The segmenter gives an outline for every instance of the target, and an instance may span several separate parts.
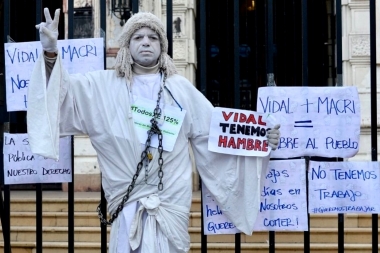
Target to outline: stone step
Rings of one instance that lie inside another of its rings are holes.
[[[43,226],[48,227],[63,227],[68,225],[68,212],[42,212],[42,222]],[[94,211],[92,212],[74,212],[74,223],[75,227],[100,227],[100,221],[96,212]],[[27,226],[36,227],[36,212],[11,212],[11,217],[10,222],[11,226]]]
[[[68,203],[67,199],[63,198],[52,199],[43,199],[42,208],[42,212],[68,212]],[[34,212],[36,209],[36,203],[35,199],[24,198],[26,199],[11,199],[10,208],[10,212]],[[95,199],[88,198],[75,198],[74,201],[74,212],[94,212],[101,200],[94,198]]]
[[[74,230],[74,242],[100,242],[101,238],[101,228],[89,227],[83,227],[77,228],[77,226]],[[11,242],[36,242],[36,228],[32,227],[19,226],[11,227],[11,231],[10,236]],[[68,242],[68,227],[42,227],[42,238],[43,242]],[[110,227],[108,227],[107,229],[109,237]],[[4,241],[1,237],[0,241]]]
[[[74,223],[76,227],[100,227],[100,222],[95,210],[84,212],[76,211],[74,214]],[[368,228],[372,227],[372,216],[364,214],[346,214],[344,217],[344,228],[353,228],[357,227]],[[311,228],[337,228],[338,226],[337,214],[325,214],[321,215],[310,215],[310,222]],[[68,222],[68,212],[66,211],[59,212],[53,211],[44,211],[42,215],[43,219],[43,226],[67,226]],[[27,212],[11,212],[11,226],[36,226],[36,213],[32,210]],[[192,227],[201,227],[201,212],[191,212],[189,224]]]
[[[310,232],[310,241],[313,243],[338,243],[338,230],[335,228],[313,228]],[[372,228],[346,228],[344,231],[345,236],[345,240],[353,244],[370,243],[372,242]],[[304,232],[284,231],[279,232],[275,232],[275,239],[276,243],[303,243],[304,239]],[[269,241],[269,232],[265,231],[260,232],[253,232],[252,236],[241,234],[241,242],[248,243],[265,243]],[[207,241],[212,243],[235,242],[235,235],[207,235]],[[201,235],[200,228],[191,228],[190,226],[189,230],[191,241],[196,243],[201,241]]]
[[[207,246],[208,250],[206,251],[209,253],[235,253],[235,244],[231,243],[208,243]],[[269,253],[268,243],[241,243],[241,253],[249,253],[253,252],[258,253]],[[276,243],[275,250],[276,253],[303,253],[305,252],[303,244]],[[329,253],[338,251],[338,244],[328,244],[310,243],[310,253]],[[345,244],[345,253],[372,253],[372,244]],[[188,253],[201,253],[201,243],[193,243],[191,249]]]
[[[36,209],[36,193],[32,191],[11,191],[10,198],[10,208],[11,212],[34,212]],[[68,212],[68,192],[52,191],[43,191],[42,194],[42,202],[43,200],[42,209],[43,212]],[[99,205],[101,196],[99,192],[74,192],[74,212],[95,212],[98,205]],[[191,209],[191,211],[197,212],[196,211],[200,212],[201,208],[201,203],[200,192],[193,192],[193,199]]]
[[[346,228],[344,232],[346,241],[352,244],[371,243],[372,241],[372,228]],[[338,239],[338,232],[336,228],[313,228],[310,232],[310,241],[314,243],[336,243]],[[74,230],[74,240],[77,242],[99,242],[101,235],[101,227],[76,227]],[[36,239],[36,227],[12,226],[10,235],[12,242],[34,242]],[[42,227],[42,237],[44,242],[65,242],[68,238],[68,227]],[[275,240],[279,243],[303,243],[304,239],[304,232],[294,232],[284,231],[275,233]],[[269,234],[266,230],[262,232],[254,232],[252,236],[241,234],[241,242],[246,243],[266,243],[269,239]],[[235,240],[235,235],[209,235],[207,238],[208,242],[217,243],[233,243]],[[189,227],[189,231],[191,242],[196,243],[201,242],[201,229],[198,227]],[[110,230],[108,226],[108,235]]]
[[[310,228],[338,228],[338,214],[310,214]],[[372,215],[368,214],[344,214],[344,227],[347,228],[363,227],[363,228],[367,227],[372,227]],[[194,227],[201,227],[201,212],[191,212],[190,215],[190,225]],[[378,218],[379,225],[380,223],[380,215]]]
[[[207,253],[235,253],[235,243],[207,243]],[[43,253],[68,253],[68,246],[67,242],[43,242]],[[275,251],[281,253],[304,253],[304,244],[276,243]],[[249,253],[253,252],[258,253],[268,253],[268,243],[241,243],[241,253]],[[74,249],[75,253],[100,253],[100,242],[92,243],[84,243],[76,242],[74,245]],[[11,244],[12,253],[34,253],[36,250],[36,242],[15,242]],[[326,253],[337,252],[338,248],[338,245],[334,243],[330,244],[310,243],[310,253]],[[344,253],[372,253],[372,244],[345,244],[344,249]],[[201,243],[191,243],[191,248],[189,253],[201,253]],[[4,252],[4,246],[2,242],[0,242],[0,250]]]
[[[51,213],[49,212],[67,214],[68,208],[68,192],[52,191],[43,191],[43,200],[42,209],[44,213]],[[88,212],[90,217],[96,220],[96,209],[100,201],[100,192],[74,192],[74,211],[79,213],[84,212]],[[16,218],[18,212],[35,212],[36,208],[35,197],[35,192],[31,191],[11,191],[11,199],[10,208],[12,213],[16,213]],[[337,214],[311,214],[310,217],[311,227],[338,227]],[[345,227],[372,227],[372,222],[371,215],[365,214],[346,214],[344,219]],[[201,196],[200,190],[196,192],[193,192],[193,196],[191,210],[191,220],[193,220],[192,226],[200,226]],[[63,220],[64,215],[54,214],[55,215]],[[98,226],[98,222],[93,221],[93,225]]]

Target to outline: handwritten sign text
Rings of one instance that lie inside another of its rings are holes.
[[[43,183],[50,182],[71,182],[72,178],[71,153],[70,154],[71,141],[70,137],[65,137],[60,139],[60,160],[56,161],[51,159],[47,159],[41,156],[31,153],[27,134],[12,134],[4,133],[4,140],[3,154],[4,164],[4,180],[6,185],[11,184]]]

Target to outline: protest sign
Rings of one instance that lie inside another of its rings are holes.
[[[33,154],[30,150],[27,134],[11,134],[5,133],[4,136],[3,157],[4,161],[4,181],[5,185],[14,184],[41,183],[52,182],[50,183],[59,182],[71,182],[72,176],[71,155],[70,151],[71,141],[71,137],[65,137],[60,139],[60,160],[56,161],[52,159],[48,159],[38,155]]]
[[[41,43],[37,40],[36,42],[6,43],[4,45],[6,80],[6,89],[7,111],[27,111],[27,88],[29,84],[32,72],[35,64],[41,55],[42,51]],[[104,69],[104,57],[103,38],[97,38],[95,39],[85,39],[63,40],[58,40],[58,49],[64,66],[70,74],[79,73],[83,73],[94,70]]]
[[[260,199],[259,212],[253,230],[256,231],[308,231],[307,211],[306,188],[305,159],[299,159],[297,160],[270,161],[268,167],[263,169],[260,184]],[[207,188],[202,183],[203,217],[205,234],[211,235],[214,234],[234,234],[239,232],[234,225],[223,213],[220,206],[216,202]]]
[[[360,105],[358,93],[356,87],[264,87],[259,88],[257,104],[257,111],[268,114],[273,114],[280,125],[281,136],[280,141],[277,151],[271,152],[271,158],[286,158],[306,156],[339,157],[345,158],[352,157],[358,152],[359,148],[360,124]]]
[[[379,162],[320,162],[310,161],[308,174],[309,182],[309,213],[313,214],[320,213],[379,213],[380,209],[380,200],[378,195],[380,191]]]
[[[159,115],[158,120],[160,123],[162,120],[162,124],[160,124],[160,128],[163,136],[162,141],[163,150],[171,152],[173,149],[182,125],[186,112],[187,111],[170,105],[166,105],[162,110],[162,115]],[[151,127],[151,120],[154,114],[154,111],[156,107],[156,103],[151,100],[141,97],[136,99],[131,107],[135,128],[136,133],[141,143],[145,144],[148,137],[148,131]],[[158,148],[159,144],[158,138],[152,138],[150,146]],[[163,116],[163,119],[160,117]]]
[[[298,159],[296,160],[270,161],[268,167],[262,171],[261,184],[261,189],[260,206],[259,213],[254,226],[254,231],[307,231],[308,229],[306,182],[305,161],[304,159]]]
[[[271,149],[268,145],[266,134],[268,129],[269,129],[273,126],[268,121],[267,117],[261,113],[251,111],[228,108],[216,107],[212,113],[208,143],[208,149],[213,152],[236,155],[249,156],[267,156]]]
[[[203,210],[204,230],[204,234],[208,235],[219,234],[230,234],[241,233],[230,220],[224,215],[222,211],[205,185],[202,182],[202,197],[203,207],[202,205]]]

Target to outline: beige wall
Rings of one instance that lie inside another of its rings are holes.
[[[355,157],[349,160],[362,160],[371,161],[370,123],[371,119],[370,80],[370,24],[369,1],[357,0],[342,0],[342,22],[343,58],[343,86],[356,86],[358,90],[360,99],[361,106],[362,128],[361,132],[359,153]],[[377,100],[377,111],[380,112],[379,84],[379,71],[377,71]],[[377,36],[377,43],[380,43],[380,22],[377,17]],[[380,7],[380,1],[376,1],[377,8],[376,13],[379,13]],[[377,66],[380,62],[380,53],[377,49]],[[379,122],[379,113],[376,121]]]

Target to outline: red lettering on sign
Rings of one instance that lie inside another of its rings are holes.
[[[262,121],[262,116],[259,116],[258,123],[260,125],[266,126],[266,123]]]
[[[221,146],[226,147],[227,145],[227,136],[221,136],[220,134],[219,138],[218,145],[220,148]]]
[[[236,149],[236,145],[235,142],[234,137],[231,137],[228,143],[228,148],[231,148]]]
[[[250,124],[258,124],[264,126],[266,126],[266,122],[263,122],[263,117],[260,115],[258,118],[258,122],[256,119],[254,114],[250,114],[247,116],[246,114],[242,113],[231,112],[227,113],[224,111],[222,111],[222,115],[225,121],[229,121],[232,118],[234,123],[235,122]],[[233,115],[233,119],[232,116],[232,114]]]
[[[246,122],[247,116],[245,114],[241,113],[240,114],[239,122],[241,123]]]
[[[254,144],[253,139],[248,139],[247,144],[247,150],[253,150],[254,149],[254,145],[252,144]]]
[[[255,140],[255,146],[254,150],[257,151],[261,151],[261,141],[259,140]]]
[[[252,150],[266,152],[268,151],[268,144],[267,140],[262,141],[257,139],[245,138],[237,138],[225,136],[220,135],[219,138],[218,143],[218,147],[236,149],[244,149],[249,151]]]
[[[244,138],[238,138],[237,141],[237,149],[240,149],[240,146],[242,146],[242,149],[245,149],[246,145],[246,139]]]
[[[267,150],[268,152],[268,141],[266,140],[264,140],[263,143],[262,151],[266,152]]]
[[[227,116],[226,112],[222,111],[222,115],[223,115],[225,121],[228,121],[231,116],[232,116],[233,112],[230,112]]]
[[[256,120],[253,114],[250,114],[250,115],[247,120],[246,122],[247,124],[252,123],[253,124],[257,124],[256,121]]]

